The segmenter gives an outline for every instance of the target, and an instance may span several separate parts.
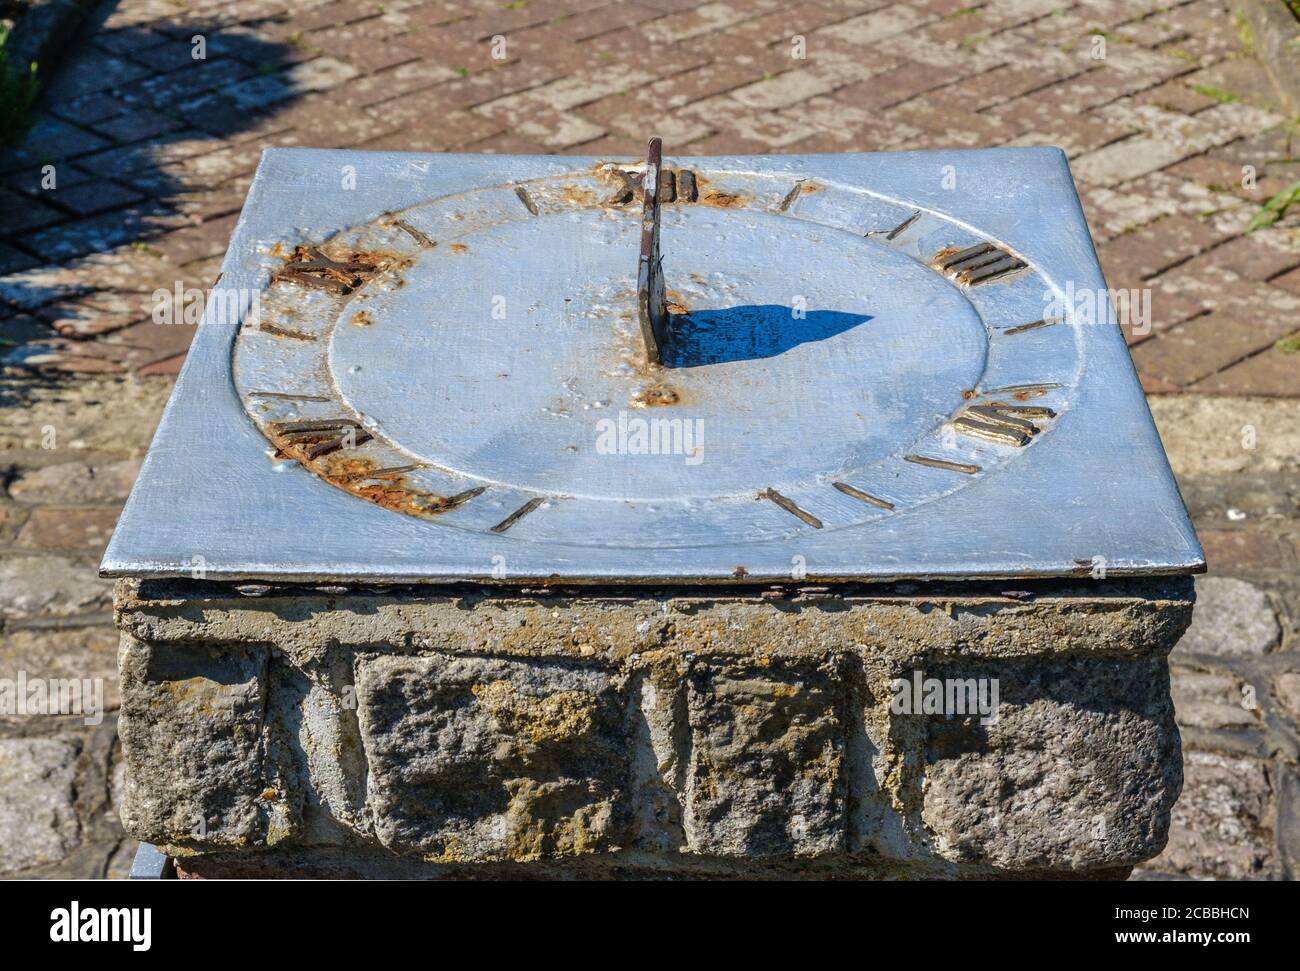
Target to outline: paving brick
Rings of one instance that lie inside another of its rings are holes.
[[[831,34],[839,42],[861,47],[870,47],[896,36],[916,29],[927,20],[926,15],[902,4],[895,4],[819,29],[812,36]]]
[[[830,72],[809,66],[794,68],[784,73],[743,86],[730,92],[730,98],[751,109],[766,110],[776,110],[789,107],[810,98],[829,93],[855,79],[838,79]]]
[[[32,511],[18,538],[18,545],[24,548],[58,550],[90,550],[97,553],[102,552],[116,523],[120,510],[115,508],[76,508],[42,507]]]
[[[1013,114],[1003,115],[972,113],[959,105],[951,104],[936,105],[919,97],[889,110],[889,116],[932,136],[917,140],[916,147],[975,147],[999,145],[1023,133],[1024,123]]]
[[[660,96],[654,92],[653,87],[610,96],[593,104],[585,105],[581,110],[582,117],[612,131],[612,137],[617,141],[631,135],[638,144],[643,143],[644,128],[637,122],[641,112],[656,110]],[[654,130],[670,144],[683,145],[713,133],[717,128],[696,118],[690,118],[670,109],[667,113],[661,111]],[[599,154],[593,146],[593,153]]]
[[[125,501],[140,467],[140,460],[130,459],[113,462],[95,463],[79,461],[57,463],[20,472],[10,484],[8,490],[11,497],[21,502],[35,504],[111,503]]]
[[[616,65],[588,68],[567,77],[489,102],[474,109],[486,116],[502,118],[508,122],[526,117],[533,112],[546,109],[558,112],[568,111],[612,94],[627,91],[656,80],[659,74],[637,68],[629,68]]]
[[[16,273],[39,266],[39,262],[29,255],[16,249],[5,243],[0,243],[0,276]]]
[[[1300,296],[1300,268],[1274,278],[1269,282],[1273,285],[1295,295]]]
[[[1192,153],[1189,149],[1167,141],[1146,135],[1136,135],[1086,154],[1076,160],[1073,166],[1076,177],[1085,181],[1104,186],[1112,186],[1164,168]]]
[[[328,31],[312,33],[308,41],[326,53],[353,66],[363,73],[371,73],[384,70],[401,64],[418,61],[423,55],[421,48],[401,39],[363,39],[355,36],[350,28],[345,26]]]
[[[146,109],[138,109],[92,125],[94,131],[118,143],[138,141],[181,129],[185,125],[174,117]]]
[[[423,97],[413,102],[418,105],[429,98],[451,110],[465,109],[552,81],[564,73],[561,69],[550,65],[527,62],[514,62],[488,68],[452,79],[428,89]],[[371,113],[384,112],[411,103],[411,99],[403,99],[399,97],[369,104],[366,110]]]
[[[1210,570],[1229,574],[1250,573],[1272,570],[1295,570],[1297,561],[1295,550],[1285,539],[1263,530],[1224,530],[1202,529],[1198,533]]]
[[[499,120],[483,116],[472,111],[455,111],[427,120],[424,124],[398,128],[395,132],[361,143],[359,147],[369,150],[442,151],[475,145],[507,130],[507,125]],[[535,152],[543,154],[554,150],[541,141],[530,141]],[[544,124],[540,122],[537,130],[544,130]],[[520,132],[521,139],[532,136]]]
[[[360,77],[339,91],[338,100],[355,108],[362,108],[425,89],[439,83],[459,76],[453,68],[440,63],[424,60],[411,64],[406,64],[381,72]]]
[[[646,90],[654,94],[666,108],[676,108],[717,95],[723,94],[762,79],[767,72],[760,60],[747,62],[716,61],[650,85]]]
[[[1254,105],[1268,104],[1276,108],[1279,98],[1266,69],[1258,59],[1246,57],[1234,57],[1221,60],[1211,66],[1186,76],[1182,79],[1191,87],[1197,87],[1209,92],[1209,96],[1216,101],[1243,101]]]
[[[1208,107],[1216,103],[1214,99],[1193,89],[1187,77],[1165,82],[1137,94],[1134,99],[1137,103],[1153,105],[1169,111],[1191,114]]]
[[[704,127],[712,127],[720,132],[733,133],[749,145],[763,146],[759,151],[771,151],[782,148],[815,133],[816,129],[799,119],[778,113],[753,112],[727,94],[692,104],[679,112],[679,116],[687,118]]]
[[[627,135],[613,132],[591,141],[575,145],[563,150],[561,154],[593,155],[605,159],[625,158],[633,162],[645,153],[645,140],[633,135]]]
[[[1154,222],[1138,230],[1117,237],[1099,246],[1099,255],[1108,280],[1136,281],[1144,280],[1188,259],[1216,242],[1218,238],[1211,228],[1199,221],[1185,216],[1172,216]]]
[[[1193,390],[1221,394],[1279,397],[1295,397],[1300,391],[1300,353],[1284,351],[1275,344],[1262,351],[1192,385]],[[1300,320],[1296,332],[1300,336]]]
[[[1054,88],[1009,101],[990,110],[987,114],[994,118],[1006,119],[1024,131],[1007,142],[1007,146],[1036,146],[1047,145],[1061,148],[1071,159],[1119,140],[1134,132],[1087,116],[1069,116],[1062,113],[1054,102]]]
[[[763,11],[757,8],[765,6],[769,9],[776,4],[757,4],[716,2],[709,3],[655,20],[647,28],[646,35],[654,44],[671,44],[723,29],[746,19],[758,16]]]
[[[161,358],[136,369],[134,373],[143,376],[166,377],[175,377],[180,371],[186,357],[186,352]]]
[[[0,171],[10,172],[73,158],[105,147],[111,144],[108,140],[79,127],[65,123],[51,117],[36,122],[19,150],[9,151],[0,156]]]
[[[836,99],[857,108],[888,107],[905,101],[917,95],[936,89],[957,79],[961,75],[954,69],[946,74],[943,70],[936,70],[933,65],[904,60],[901,64],[867,80],[847,86],[835,92]]]
[[[1293,249],[1287,240],[1274,237],[1270,234],[1258,233],[1233,239],[1198,258],[1197,263],[1212,262],[1214,267],[1235,273],[1243,278],[1262,281],[1281,274],[1300,265],[1300,249]]]
[[[809,59],[815,58],[819,52],[815,39],[809,50],[809,35],[821,28],[849,20],[855,12],[847,5],[843,8],[816,2],[789,3],[768,14],[733,26],[726,31],[732,38],[749,42],[762,46],[779,46],[788,53],[793,49],[792,39],[797,36],[803,38],[803,47]]]
[[[107,293],[58,300],[35,311],[35,316],[60,336],[75,339],[89,338],[119,330],[146,316],[147,311],[142,301],[132,299],[133,295]]]
[[[128,106],[119,98],[107,92],[99,92],[77,98],[57,101],[48,104],[48,108],[52,114],[65,121],[79,126],[90,126],[121,114],[128,110]]]
[[[217,52],[211,50],[209,32],[206,27],[200,26],[192,29],[189,36],[181,38],[167,37],[158,44],[152,44],[140,49],[125,52],[132,61],[149,69],[154,73],[171,71],[190,66]],[[204,37],[202,46],[197,45],[192,41],[195,36]],[[203,57],[195,57],[200,53]]]
[[[1248,173],[1245,166],[1224,158],[1216,157],[1211,153],[1184,160],[1166,170],[1168,175],[1189,180],[1214,191],[1231,193],[1260,204],[1282,189],[1285,183],[1283,176],[1271,176],[1263,167],[1252,167],[1255,179],[1255,187],[1247,188],[1243,183]]]
[[[376,17],[384,11],[380,3],[355,2],[351,0],[334,0],[334,1],[294,12],[287,22],[294,31],[309,31]]]
[[[818,134],[791,145],[790,151],[881,151],[913,144],[923,133],[899,119],[866,109],[852,107],[832,97],[819,97],[802,103],[788,110],[790,116],[819,130]],[[811,147],[813,138],[823,147],[816,149]]]
[[[1030,64],[1023,61],[1005,65],[979,75],[962,85],[962,97],[964,102],[980,106],[981,111],[1058,83],[1061,78],[1083,73],[1086,67],[1077,61],[1072,61],[1070,66],[1058,71],[1046,70],[1040,58]]]
[[[1133,360],[1140,371],[1149,373],[1180,386],[1188,386],[1269,346],[1294,328],[1294,321],[1261,320],[1251,317],[1238,317],[1222,312],[1213,312],[1178,325],[1133,349]]]
[[[65,217],[58,210],[38,201],[26,199],[16,193],[0,190],[0,234],[17,237],[23,234],[55,224]]]
[[[120,55],[142,50],[165,43],[168,38],[164,35],[145,29],[124,29],[102,30],[93,35],[93,42],[95,46],[111,53]]]
[[[56,76],[47,89],[47,96],[56,101],[66,100],[125,85],[151,74],[149,69],[129,59],[88,47],[73,51],[72,56],[63,61]]]
[[[196,226],[184,228],[156,237],[152,245],[173,264],[179,266],[195,260],[223,254],[238,217],[233,213]]]
[[[577,47],[580,42],[624,30],[639,23],[661,17],[663,12],[633,2],[605,6],[584,14],[577,14],[509,32],[507,37],[510,56],[560,63],[567,59],[571,65],[585,59],[590,50],[610,50],[607,45]]]
[[[69,211],[75,216],[84,217],[115,209],[138,202],[144,198],[140,192],[109,180],[96,179],[79,183],[71,187],[58,190],[57,194],[52,194],[52,200]]]
[[[546,154],[547,148],[540,143],[524,137],[513,131],[503,131],[487,138],[467,144],[467,150],[493,154]]]
[[[63,261],[106,250],[138,239],[143,235],[151,235],[167,214],[166,209],[158,205],[139,204],[128,208],[64,224],[44,230],[29,237],[27,243],[29,249],[51,261]]]

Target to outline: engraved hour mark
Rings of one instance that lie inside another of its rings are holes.
[[[980,405],[967,408],[965,413],[979,420],[1012,428],[1029,435],[1037,434],[1040,429],[1031,422],[1023,418],[1017,417],[1013,414],[1007,414],[1001,409],[993,406]]]
[[[1029,264],[991,243],[981,243],[954,252],[948,249],[940,250],[932,260],[932,264],[959,283],[968,286],[992,281],[1024,268]]]
[[[1030,323],[1014,326],[1001,331],[1002,334],[1009,335],[1014,335],[1048,327],[1061,322],[1061,318],[1046,318]]]
[[[693,171],[684,169],[669,169],[661,166],[658,173],[657,188],[657,198],[660,203],[693,203],[699,200],[697,178]],[[621,187],[609,198],[603,202],[604,206],[624,206],[639,198],[644,199],[644,191],[635,173],[612,166],[606,170],[621,182]]]
[[[922,213],[918,210],[901,223],[885,234],[885,239],[892,241],[904,232],[916,222],[921,217]]]
[[[539,210],[535,202],[534,202],[524,186],[516,186],[515,193],[518,198],[532,215],[536,216],[539,214]]]
[[[400,219],[394,219],[391,224],[406,233],[410,236],[423,248],[430,249],[435,247],[437,243],[424,233],[404,220]]]
[[[814,516],[797,506],[792,500],[769,487],[758,494],[758,498],[767,499],[801,520],[808,525],[818,529],[823,528],[823,523]]]
[[[356,420],[347,418],[295,420],[275,423],[271,426],[276,439],[291,444],[303,445],[302,454],[309,460],[318,458],[345,447],[354,447],[371,440],[372,435],[361,427]]]
[[[994,400],[986,403],[987,406],[995,409],[999,412],[1008,415],[1016,415],[1028,418],[1045,418],[1050,419],[1056,417],[1056,412],[1049,407],[1041,406],[1014,405],[1006,402]]]
[[[348,480],[383,480],[395,478],[406,473],[419,470],[426,467],[419,464],[409,464],[411,465],[398,466],[352,472],[344,472],[336,474],[338,478]],[[480,488],[480,492],[484,490]]]
[[[252,396],[291,400],[306,401],[318,401],[322,402],[334,400],[327,396],[308,394],[303,394],[269,391],[249,391],[248,394]]]
[[[783,212],[788,211],[803,190],[803,180],[798,180],[782,200],[778,206],[778,211]]]
[[[294,433],[309,432],[333,431],[349,427],[354,428],[360,428],[360,422],[350,418],[330,418],[328,419],[310,419],[292,420],[274,423],[273,428],[276,434],[281,436]]]
[[[998,443],[1021,447],[1029,443],[1042,429],[1028,419],[1032,417],[1054,417],[1055,413],[1048,408],[1023,408],[999,402],[968,406],[964,412],[952,421],[952,427],[959,432]]]
[[[833,487],[845,494],[853,498],[882,509],[891,510],[895,508],[894,504],[888,501],[869,494],[846,483],[837,481],[832,483]]]
[[[261,321],[258,328],[262,332],[280,337],[307,342],[315,342],[317,339],[316,335],[296,330],[281,327],[268,321]]]
[[[679,200],[686,202],[695,202],[698,198],[697,180],[693,171],[684,169],[678,171],[677,182]]]
[[[1061,387],[1060,383],[1030,383],[1006,386],[990,389],[985,389],[976,393],[983,395],[1008,394],[1019,399],[1043,396],[1047,391]]]
[[[534,497],[495,526],[491,527],[491,531],[495,533],[503,533],[508,530],[520,520],[534,511],[545,502],[545,497]]]
[[[661,168],[659,174],[658,199],[661,203],[671,203],[676,201],[677,195],[677,182],[674,170]]]
[[[1028,444],[1031,438],[1030,434],[1013,427],[997,423],[980,421],[966,416],[960,416],[951,421],[951,426],[958,432],[997,443],[1011,445],[1019,447]]]
[[[972,475],[980,471],[980,467],[972,464],[960,463],[913,454],[904,457],[906,461],[929,467],[957,472],[968,475]]]
[[[319,248],[312,246],[302,246],[297,248],[289,262],[272,276],[272,282],[281,281],[295,283],[309,287],[328,290],[337,294],[347,294],[363,284],[367,278],[379,269],[377,265],[361,260],[337,261],[325,255]]]
[[[458,507],[486,491],[487,486],[478,486],[443,498],[436,503],[432,511],[444,512]]]

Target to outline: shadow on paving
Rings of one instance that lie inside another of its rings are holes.
[[[224,25],[213,19],[181,15],[154,28],[101,29],[115,2],[101,5],[43,91],[34,125],[17,149],[0,150],[0,364],[0,407],[25,407],[39,389],[65,385],[73,374],[174,373],[193,336],[194,325],[154,323],[154,291],[210,287],[251,178],[215,165],[206,177],[203,162],[218,152],[259,155],[262,137],[276,133],[274,117],[301,96],[290,68],[304,57],[293,44],[272,42],[256,35],[257,24]],[[194,57],[201,36],[204,58]]]

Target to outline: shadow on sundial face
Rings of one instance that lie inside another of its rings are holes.
[[[672,315],[672,338],[663,363],[670,368],[687,368],[772,358],[806,343],[821,341],[846,332],[871,320],[871,316],[831,310],[796,311],[793,307],[771,304],[695,310]]]

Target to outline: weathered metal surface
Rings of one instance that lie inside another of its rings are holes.
[[[1192,572],[1204,565],[1108,303],[1101,323],[1044,311],[1048,298],[1105,288],[1063,156],[1051,150],[677,159],[672,202],[653,192],[660,225],[673,241],[662,254],[676,346],[665,365],[646,373],[631,262],[644,215],[634,203],[645,163],[592,158],[445,156],[279,150],[266,154],[225,261],[223,286],[240,295],[243,321],[209,311],[102,567],[109,574],[402,581],[429,578],[621,580],[827,578],[1065,576],[1100,557],[1109,573]],[[627,448],[635,421],[672,420],[666,454]],[[941,190],[927,174],[943,163],[959,166],[963,191]],[[951,271],[943,266],[964,251],[992,261]],[[355,166],[357,189],[338,192],[333,172]],[[287,268],[341,285],[320,288],[283,274]],[[317,430],[291,423],[348,421]],[[997,434],[960,434],[955,422]]]

